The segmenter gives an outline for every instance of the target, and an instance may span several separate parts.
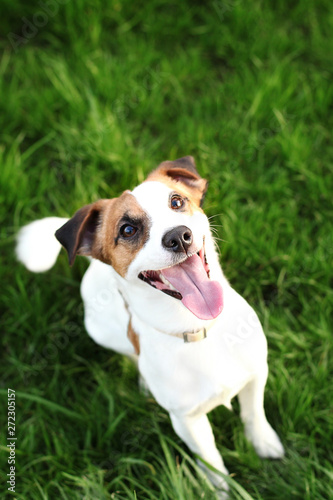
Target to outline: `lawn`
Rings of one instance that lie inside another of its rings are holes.
[[[70,270],[64,251],[52,271],[34,276],[14,260],[15,233],[26,222],[46,216],[70,216],[81,206],[103,197],[113,197],[141,182],[160,161],[193,154],[201,174],[210,179],[205,208],[218,237],[222,267],[234,287],[253,305],[263,323],[268,340],[270,373],[266,391],[267,417],[283,440],[287,456],[281,461],[260,460],[244,436],[237,400],[233,402],[234,412],[218,407],[210,415],[218,445],[233,479],[231,498],[322,500],[333,499],[332,269],[333,245],[332,227],[333,159],[332,128],[333,8],[330,0],[278,1],[215,0],[211,2],[67,0],[23,1],[2,0],[0,8],[0,124],[1,368],[1,498],[38,499],[194,500],[215,498],[194,467],[193,457],[173,432],[167,412],[138,391],[136,370],[127,359],[95,345],[83,329],[79,285],[87,263],[81,257]],[[8,492],[7,388],[16,390],[16,493]]]

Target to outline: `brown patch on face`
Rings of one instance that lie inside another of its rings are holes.
[[[169,197],[169,206],[171,209],[171,200],[174,195],[180,195],[185,201],[184,207],[177,209],[173,209],[173,210],[192,215],[196,212],[204,213],[204,212],[198,203],[198,198],[195,196],[193,196],[193,191],[185,186],[183,183],[175,181],[168,177],[163,175],[155,175],[152,177],[150,177],[144,182],[153,181],[161,182],[172,190]]]
[[[112,204],[115,200],[99,200],[99,201],[83,207],[75,213],[73,217],[70,219],[61,227],[56,231],[55,235],[59,242],[64,246],[68,253],[70,266],[74,263],[76,255],[81,255],[92,256],[97,259],[104,261],[102,242],[98,236],[103,214],[107,207]]]
[[[155,181],[162,182],[172,189],[179,192],[179,191],[192,201],[197,207],[201,207],[207,190],[208,184],[207,180],[201,178],[197,171],[193,157],[188,156],[174,161],[166,161],[162,163],[148,176],[147,181]]]
[[[133,328],[130,320],[129,322],[127,334],[128,338],[132,344],[134,348],[136,354],[139,355],[140,353],[140,343],[138,334],[135,332]]]
[[[90,256],[112,266],[120,275],[124,277],[130,264],[149,237],[150,223],[149,218],[128,190],[118,198],[107,200],[101,200],[82,208],[63,226],[56,233],[56,237],[66,249],[68,253],[70,265],[74,262],[76,255],[85,255]]]
[[[128,267],[148,239],[149,235],[150,223],[149,218],[145,211],[141,208],[134,196],[131,195],[127,190],[119,198],[112,200],[112,204],[105,209],[99,234],[102,245],[103,261],[110,264],[123,277],[126,275]]]
[[[159,182],[163,182],[163,184],[167,185],[172,191],[169,196],[169,206],[171,210],[176,212],[185,213],[191,216],[197,211],[202,212],[202,209],[197,205],[195,200],[191,197],[191,193],[185,190],[182,185],[178,183],[160,180]],[[180,201],[181,206],[177,206]],[[175,202],[176,206],[174,206]]]

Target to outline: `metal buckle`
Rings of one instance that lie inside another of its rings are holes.
[[[194,342],[202,340],[207,337],[207,332],[205,327],[197,332],[184,332],[183,334],[184,342],[187,343]]]

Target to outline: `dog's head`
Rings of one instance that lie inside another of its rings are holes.
[[[132,191],[125,191],[119,198],[101,200],[82,208],[63,226],[56,233],[56,237],[68,252],[70,265],[73,263],[77,254],[90,256],[112,266],[117,273],[129,282],[137,282],[141,280],[143,286],[152,288],[154,293],[164,293],[170,296],[170,300],[181,300],[184,306],[200,319],[208,320],[217,317],[222,309],[222,289],[219,283],[210,279],[209,256],[206,251],[207,241],[211,239],[208,220],[201,208],[207,187],[207,181],[201,178],[197,172],[193,158],[188,156],[177,160],[164,162],[148,176],[146,180]]]

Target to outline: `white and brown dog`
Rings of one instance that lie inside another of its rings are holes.
[[[168,411],[175,431],[192,451],[221,472],[227,474],[222,458],[217,448],[207,413],[220,404],[230,407],[231,398],[238,395],[246,434],[261,457],[281,458],[284,453],[280,440],[266,419],[263,402],[265,386],[268,372],[266,339],[256,314],[246,301],[230,286],[221,269],[208,221],[201,207],[208,183],[198,175],[193,158],[189,156],[177,160],[164,162],[148,176],[147,180],[131,191],[126,191],[117,198],[100,200],[83,207],[70,220],[53,217],[36,221],[22,228],[18,236],[17,256],[31,271],[40,272],[52,268],[62,245],[67,249],[70,265],[78,254],[92,257],[91,263],[82,280],[81,292],[85,307],[85,326],[89,334],[98,344],[137,359],[138,366],[142,379],[159,404]],[[214,485],[222,489],[228,489],[224,480],[201,462],[202,467]]]

